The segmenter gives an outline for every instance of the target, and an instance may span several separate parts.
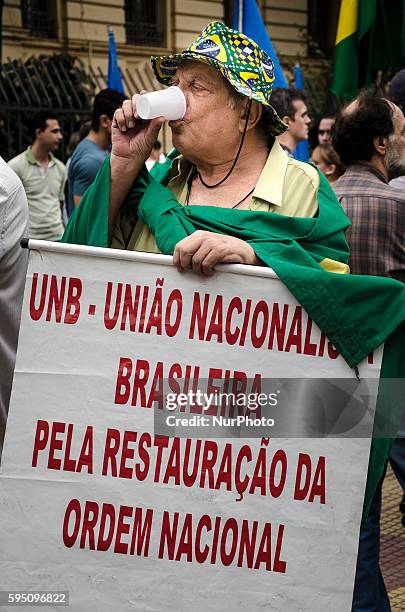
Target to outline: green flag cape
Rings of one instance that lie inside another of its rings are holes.
[[[156,168],[154,178],[145,169],[138,178],[123,204],[120,215],[132,215],[135,224],[138,217],[150,227],[161,253],[172,254],[178,241],[200,229],[235,236],[248,242],[265,265],[272,268],[315,322],[338,349],[348,364],[353,367],[385,341],[385,345],[381,375],[382,379],[405,379],[405,361],[402,348],[405,344],[405,284],[389,278],[338,274],[327,271],[319,264],[327,259],[346,263],[349,254],[344,234],[349,222],[328,182],[321,173],[318,194],[319,215],[314,218],[294,218],[268,212],[227,209],[210,206],[183,206],[177,201],[172,192],[160,183],[167,181],[170,173],[171,158],[166,164]],[[108,214],[110,179],[110,166],[108,156],[94,181],[89,188],[69,222],[61,241],[92,246],[108,247]],[[373,438],[365,504],[367,510],[376,485],[383,472],[391,442],[389,437]],[[383,401],[380,392],[377,411],[390,425],[391,437],[399,418],[405,402],[398,389],[397,395],[385,391]]]

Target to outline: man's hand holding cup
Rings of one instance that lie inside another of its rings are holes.
[[[186,111],[186,100],[182,91],[177,87],[170,87],[166,89],[148,93],[144,90],[130,99],[124,101],[122,107],[115,112],[112,124],[112,154],[118,157],[136,160],[143,163],[147,160],[160,131],[161,127],[166,120],[182,119]]]

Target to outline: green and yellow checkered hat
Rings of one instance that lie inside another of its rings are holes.
[[[270,111],[272,118],[272,134],[277,135],[286,131],[287,127],[281,120],[269,102],[274,80],[274,65],[269,56],[251,39],[242,33],[231,29],[221,22],[215,21],[207,26],[190,46],[180,53],[163,56],[151,56],[153,70],[158,81],[165,85],[170,85],[175,74],[180,60],[191,59],[201,61],[210,65],[217,69],[236,91],[262,104]]]

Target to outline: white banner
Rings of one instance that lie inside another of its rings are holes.
[[[262,396],[273,408],[270,421],[301,424],[314,407],[312,401],[304,403],[305,382],[315,379],[357,381],[352,371],[271,270],[246,266],[224,266],[209,279],[173,269],[170,257],[30,241],[31,246],[14,383],[2,460],[0,552],[2,590],[68,590],[74,611],[185,610],[260,610],[299,612],[350,612],[359,532],[375,403],[372,397],[349,432],[339,419],[344,407],[332,408],[336,416],[330,437],[303,434],[274,437],[268,421],[253,429],[247,419],[260,419],[256,395],[273,380],[272,392]],[[215,402],[229,392],[256,399],[252,406],[234,407],[233,417],[241,416],[236,432],[225,418],[229,409]],[[378,382],[382,349],[359,366],[361,379]],[[187,401],[175,411],[169,410],[164,390],[176,404],[182,394]],[[201,402],[189,394],[197,389],[204,389]],[[289,390],[281,385],[284,379],[296,380]]]

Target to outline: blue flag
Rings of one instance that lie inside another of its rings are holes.
[[[303,161],[308,162],[309,158],[308,140],[299,142],[293,154],[296,159]],[[301,67],[297,64],[294,68],[295,88],[301,90],[304,88],[303,76]]]
[[[118,64],[116,48],[114,34],[111,28],[109,26],[108,33],[108,68],[107,87],[118,91],[125,95],[125,92],[123,84],[120,70]]]
[[[274,84],[274,88],[281,87],[287,89],[288,85],[276,53],[273,47],[257,4],[256,0],[235,0],[234,5],[234,21],[233,25],[234,29],[239,30],[254,40],[259,46],[263,50],[270,56],[274,64],[274,73],[275,79]]]

